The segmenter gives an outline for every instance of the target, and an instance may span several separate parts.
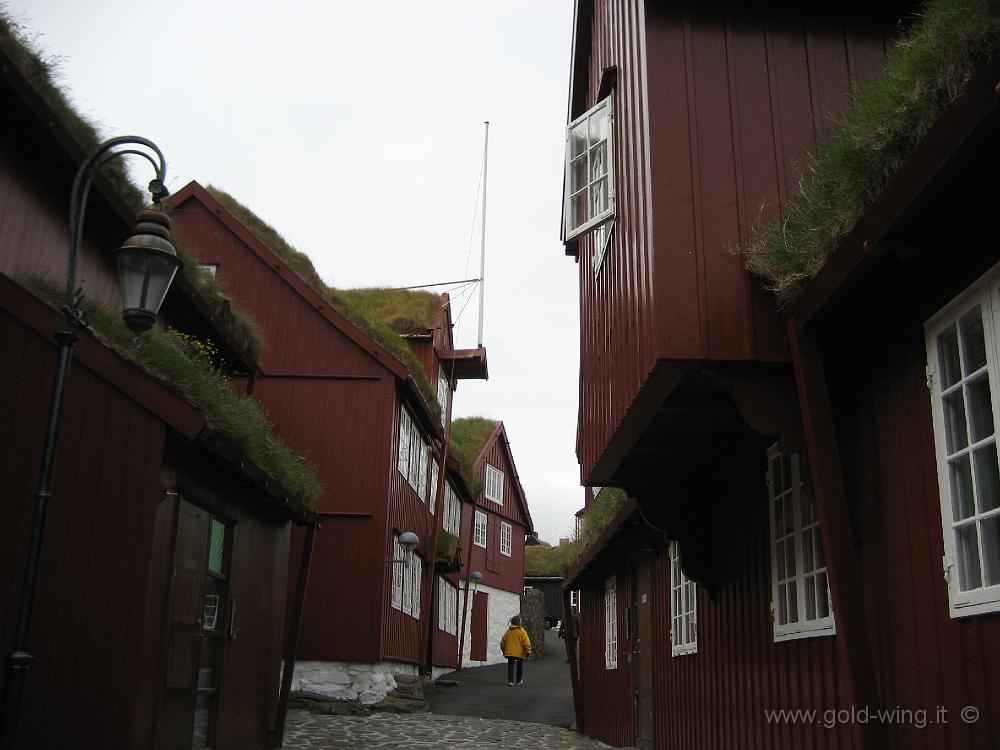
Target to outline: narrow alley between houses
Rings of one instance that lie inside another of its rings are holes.
[[[477,748],[492,747],[572,750],[607,746],[569,729],[574,720],[569,668],[562,643],[551,630],[546,635],[551,639],[541,657],[526,663],[523,685],[508,686],[505,664],[465,668],[439,678],[425,696],[429,711],[405,714],[378,712],[365,716],[322,715],[300,709],[289,711],[284,746],[288,750],[306,750],[312,748],[337,748],[341,750],[387,748]]]

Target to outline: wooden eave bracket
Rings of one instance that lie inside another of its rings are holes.
[[[962,94],[940,117],[901,165],[871,206],[826,260],[818,273],[797,296],[786,313],[786,319],[795,319],[800,329],[805,329],[831,310],[872,271],[886,249],[883,245],[886,237],[918,215],[923,206],[949,181],[966,161],[973,156],[976,148],[1000,124],[1000,54],[969,81]]]

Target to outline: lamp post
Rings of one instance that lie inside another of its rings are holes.
[[[77,329],[89,330],[79,307],[83,294],[77,288],[76,273],[87,200],[92,182],[99,169],[112,160],[127,155],[141,156],[151,163],[156,173],[148,188],[157,206],[169,194],[164,184],[166,165],[162,152],[153,142],[139,136],[121,136],[102,143],[79,168],[71,189],[69,221],[70,235],[66,290],[62,308],[64,323],[55,334],[58,350],[55,378],[46,431],[33,519],[14,634],[13,651],[7,655],[0,709],[0,749],[13,750],[23,689],[33,657],[27,649],[47,507],[52,497],[51,484],[60,419],[73,348],[79,337]],[[181,263],[169,239],[169,217],[157,210],[145,210],[137,216],[134,232],[115,253],[124,299],[123,317],[127,326],[138,335],[154,325],[160,306]],[[156,156],[138,149],[134,146],[143,146]]]

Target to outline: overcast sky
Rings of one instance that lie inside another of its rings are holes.
[[[138,134],[156,141],[168,160],[168,186],[173,192],[192,180],[221,187],[242,201],[311,258],[324,279],[333,286],[409,286],[478,276],[479,228],[474,222],[483,151],[483,121],[489,120],[485,342],[491,371],[489,382],[461,381],[455,399],[455,415],[486,415],[504,420],[535,525],[544,541],[566,536],[582,500],[575,454],[579,332],[575,266],[559,242],[563,150],[571,40],[572,0],[386,2],[213,0],[142,3],[129,0],[7,0],[7,9],[49,57],[57,58],[62,83],[81,112],[99,125],[103,135]],[[476,346],[478,299],[472,298],[458,322],[457,346]],[[140,161],[134,173],[139,184],[149,181]]]

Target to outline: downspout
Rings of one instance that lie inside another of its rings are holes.
[[[429,590],[427,609],[426,654],[425,673],[433,679],[433,663],[434,629],[433,606],[435,598],[435,586],[438,538],[442,527],[445,510],[444,505],[445,488],[447,479],[447,463],[450,447],[451,423],[446,414],[447,426],[444,447],[439,467],[438,485],[435,489],[436,496],[433,529],[429,551],[431,563],[428,567]]]
[[[468,597],[471,572],[471,560],[473,544],[473,531],[475,520],[475,514],[478,500],[474,499],[472,505],[468,530],[467,543],[468,548],[464,567],[465,573],[465,586],[463,604],[462,623],[458,649],[458,658],[459,668],[463,667],[464,642],[465,636],[468,611]]]
[[[583,697],[580,690],[579,670],[576,645],[579,637],[576,631],[576,624],[573,618],[573,612],[570,600],[571,594],[569,590],[563,590],[564,638],[567,655],[570,666],[571,682],[577,731],[584,732],[585,722],[585,716],[583,706]]]
[[[307,526],[291,619],[286,639],[284,655],[284,666],[272,734],[272,748],[282,748],[288,704],[295,666],[295,661],[306,594],[316,531],[320,525],[317,521]]]

